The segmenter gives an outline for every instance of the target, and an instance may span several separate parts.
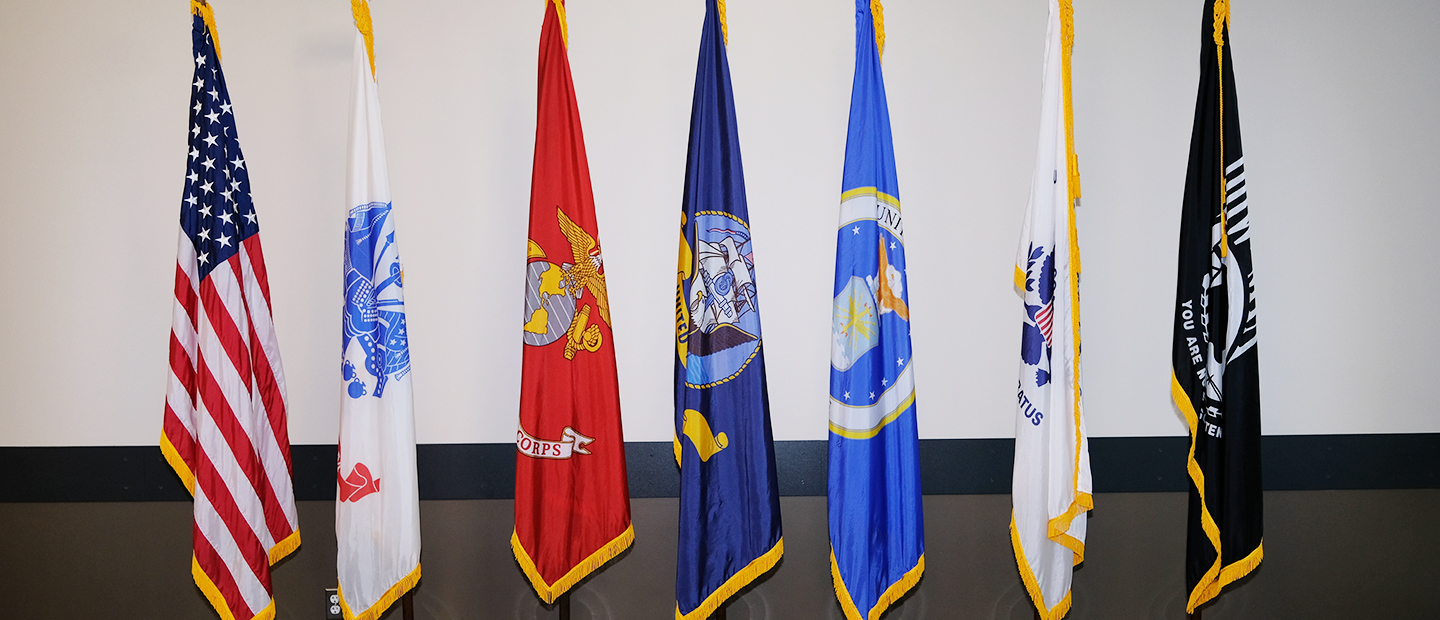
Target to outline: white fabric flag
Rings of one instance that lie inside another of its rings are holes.
[[[1011,535],[1018,568],[1034,605],[1044,620],[1058,620],[1070,609],[1072,566],[1083,561],[1087,511],[1093,506],[1088,448],[1080,400],[1079,328],[1078,305],[1079,255],[1073,209],[1079,194],[1078,172],[1075,164],[1070,106],[1069,65],[1073,33],[1069,0],[1051,4],[1045,60],[1039,144],[1030,197],[1017,257],[1014,285],[1025,301],[1017,416]]]
[[[340,427],[336,520],[339,591],[345,619],[376,619],[420,580],[420,537],[412,390],[403,289],[403,272],[398,252],[385,157],[377,83],[374,78],[368,5],[358,0],[353,3],[357,27],[354,52],[355,76],[349,149],[342,363],[343,387]]]

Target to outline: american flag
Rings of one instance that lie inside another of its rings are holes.
[[[245,162],[238,143],[231,102],[226,89],[209,6],[192,1],[194,61],[187,170],[181,207],[169,379],[161,443],[164,454],[194,496],[192,577],[223,619],[232,620],[269,619],[275,614],[269,567],[300,545],[291,476],[283,372],[270,311],[270,294]]]

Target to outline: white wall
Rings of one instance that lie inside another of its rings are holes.
[[[1265,430],[1270,434],[1440,432],[1425,355],[1439,345],[1436,229],[1440,75],[1440,4],[1426,0],[1354,3],[1251,0],[1234,5],[1232,39],[1254,215]],[[139,445],[156,443],[161,419],[191,63],[186,3],[12,0],[0,4],[0,292],[0,445]],[[519,327],[541,1],[377,0],[373,9],[391,172],[406,281],[420,442],[503,442],[512,437],[518,398]],[[922,437],[1011,437],[1020,309],[1009,284],[1036,137],[1046,3],[892,0],[886,4],[886,74],[907,228]],[[1086,404],[1089,428],[1095,436],[1180,435],[1185,429],[1168,401],[1170,323],[1179,210],[1198,73],[1201,2],[1077,1],[1074,73],[1076,123],[1084,192],[1081,213]],[[776,439],[824,438],[829,299],[840,175],[853,57],[853,4],[844,0],[729,0],[729,48],[754,230]],[[223,60],[261,219],[296,443],[333,443],[336,434],[345,136],[352,25],[347,1],[216,2]],[[627,440],[670,439],[674,241],[703,4],[698,0],[574,0],[569,9],[570,53],[586,135],[611,293]]]

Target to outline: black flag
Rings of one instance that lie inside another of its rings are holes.
[[[1187,467],[1191,480],[1187,537],[1187,612],[1218,595],[1222,588],[1256,568],[1262,559],[1262,492],[1260,462],[1260,397],[1256,343],[1255,293],[1251,260],[1250,227],[1244,163],[1228,33],[1229,11],[1228,0],[1208,0],[1203,20],[1200,80],[1185,188],[1180,238],[1173,352],[1172,396],[1190,426],[1191,446]]]

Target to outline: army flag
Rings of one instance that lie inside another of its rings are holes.
[[[1042,93],[1039,145],[1014,273],[1017,293],[1023,298],[1023,313],[1010,534],[1018,569],[1040,619],[1059,620],[1071,607],[1072,566],[1083,561],[1087,511],[1093,507],[1087,435],[1081,408],[1079,306],[1080,256],[1074,210],[1081,191],[1074,149],[1070,62],[1074,39],[1073,12],[1070,0],[1051,0],[1049,16]]]
[[[404,274],[397,245],[374,64],[372,24],[366,0],[351,1],[356,28],[353,57],[354,86],[351,113],[344,262],[344,295],[342,325],[342,370],[336,525],[340,606],[346,620],[371,620],[379,617],[421,578],[421,551],[412,386],[404,294]]]
[[[1256,341],[1256,305],[1246,178],[1228,33],[1229,5],[1226,0],[1208,0],[1202,19],[1200,78],[1182,209],[1173,346],[1172,397],[1189,425],[1191,443],[1187,466],[1191,481],[1187,537],[1187,612],[1220,594],[1221,588],[1252,571],[1262,560],[1262,510],[1260,397]]]
[[[540,39],[537,120],[530,209],[522,336],[524,344],[519,420],[516,439],[515,527],[511,542],[515,557],[541,599],[548,604],[627,547],[633,541],[610,310],[581,124],[568,61],[564,0],[548,0]]]
[[[267,620],[275,616],[270,567],[301,545],[292,482],[285,382],[271,311],[271,297],[246,162],[240,148],[232,105],[220,63],[220,48],[211,6],[196,1],[190,3],[194,70],[189,111],[188,154],[180,215],[167,391],[160,443],[163,454],[193,496],[192,578],[221,618],[229,620]]]
[[[676,602],[676,620],[705,619],[736,592],[776,565],[783,552],[779,499],[769,412],[754,257],[726,47],[726,25],[716,0],[707,0],[696,78],[682,210],[676,298],[675,455],[680,468],[680,507]]]
[[[885,39],[879,0],[856,0],[856,61],[843,173],[833,303],[829,409],[828,514],[833,584],[842,609],[849,620],[876,619],[920,579],[924,569],[924,540],[914,380],[903,227],[889,119],[880,61]]]

